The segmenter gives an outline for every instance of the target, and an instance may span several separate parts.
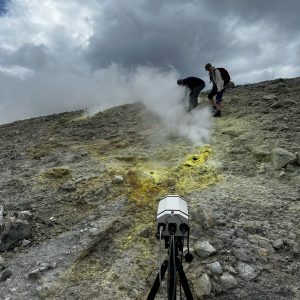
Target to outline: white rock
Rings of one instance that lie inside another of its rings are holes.
[[[215,253],[216,253],[216,249],[207,241],[201,241],[196,243],[194,249],[195,247],[195,253],[202,258],[206,258],[211,255]]]
[[[258,275],[258,271],[254,268],[246,263],[240,262],[237,267],[240,275],[242,278],[248,281],[249,281],[257,277]]]
[[[207,264],[208,269],[214,274],[221,275],[223,274],[223,270],[221,265],[219,261],[214,262],[209,264]]]
[[[117,175],[115,177],[114,175],[114,179],[113,177],[112,183],[117,184],[123,183],[124,179],[123,176]]]
[[[220,278],[222,284],[226,289],[230,289],[235,287],[238,284],[236,279],[235,278],[235,277],[230,274],[226,272],[226,273],[223,274]]]

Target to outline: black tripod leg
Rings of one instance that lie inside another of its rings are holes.
[[[193,300],[193,297],[184,271],[181,263],[179,259],[177,257],[176,259],[177,271],[178,271],[181,284],[182,284],[184,292],[187,300]]]
[[[151,289],[147,298],[147,300],[154,300],[155,297],[158,291],[160,284],[160,279],[159,272],[158,274]],[[165,260],[161,266],[160,272],[161,274],[161,280],[163,279],[165,274],[168,267],[168,260]]]

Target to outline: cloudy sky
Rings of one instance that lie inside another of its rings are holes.
[[[281,77],[293,77],[300,76],[300,0],[254,0],[250,1],[246,0],[109,0],[0,0],[0,124],[29,117],[85,108],[91,111],[96,111],[108,107],[137,100],[155,104],[180,98],[182,94],[176,84],[176,79],[180,77],[197,76],[202,78],[209,84],[204,68],[206,62],[228,69],[235,83],[249,83]]]

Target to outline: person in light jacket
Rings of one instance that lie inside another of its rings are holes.
[[[220,117],[221,115],[221,107],[222,97],[225,90],[224,81],[222,78],[221,71],[214,67],[209,63],[208,62],[205,66],[205,70],[209,72],[209,76],[210,80],[213,84],[213,87],[211,91],[208,95],[208,99],[210,100],[212,106],[213,114],[214,117]],[[214,101],[214,96],[216,96],[216,98]]]

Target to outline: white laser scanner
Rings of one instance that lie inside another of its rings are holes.
[[[167,195],[161,200],[160,200],[157,213],[157,219],[158,233],[163,226],[162,236],[166,237],[172,234],[175,236],[183,236],[185,232],[189,231],[189,220],[188,209],[186,201],[178,195]]]

